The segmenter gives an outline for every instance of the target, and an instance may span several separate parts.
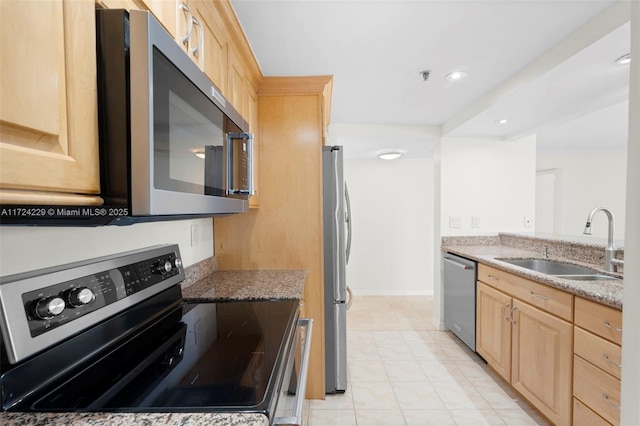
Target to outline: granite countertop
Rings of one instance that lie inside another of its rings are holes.
[[[303,270],[260,270],[250,271],[214,271],[188,285],[183,285],[182,292],[184,299],[189,301],[210,300],[222,301],[231,300],[258,300],[291,299],[297,300],[301,299],[307,273]]]
[[[453,241],[444,240],[442,247],[443,251],[458,255],[501,270],[566,291],[578,296],[621,310],[623,295],[623,283],[622,279],[602,281],[582,281],[570,280],[549,275],[500,261],[501,258],[517,259],[528,258],[543,258],[540,250],[534,250],[530,247],[520,248],[505,245],[498,242],[489,240],[485,241],[480,240],[478,245],[457,244]],[[602,274],[611,274],[602,270],[601,266],[564,257],[550,255],[547,259],[561,261],[598,270]]]
[[[92,413],[0,413],[0,424],[14,426],[56,426],[64,424],[78,426],[119,426],[123,425],[148,426],[180,426],[184,425],[197,426],[213,425],[236,426],[269,426],[268,417],[254,413],[249,414],[229,413]]]
[[[266,300],[283,299],[301,300],[307,273],[303,270],[216,271],[215,258],[210,258],[184,269],[186,278],[182,284],[183,299],[190,301]],[[253,413],[5,413],[0,413],[0,425],[49,426],[67,424],[87,426],[146,425],[150,426],[213,425],[238,426],[265,426],[270,423],[265,415]]]

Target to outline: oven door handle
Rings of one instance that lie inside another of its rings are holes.
[[[301,355],[300,374],[296,390],[296,397],[293,408],[294,416],[288,417],[281,417],[274,420],[274,425],[285,425],[298,426],[302,425],[302,419],[308,374],[310,357],[313,322],[313,318],[302,318],[298,320],[298,327],[306,327],[303,350]]]

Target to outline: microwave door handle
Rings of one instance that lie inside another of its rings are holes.
[[[227,171],[226,194],[234,194],[253,195],[253,134],[246,132],[241,132],[239,133],[227,133]],[[231,184],[232,180],[233,165],[232,161],[233,147],[233,139],[243,139],[246,141],[247,153],[247,189],[233,189]]]

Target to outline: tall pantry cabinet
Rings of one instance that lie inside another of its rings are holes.
[[[324,334],[322,184],[322,149],[328,123],[332,78],[327,76],[314,77],[265,77],[258,90],[259,139],[261,146],[260,178],[261,182],[260,208],[247,213],[214,219],[215,251],[219,269],[304,269],[308,271],[301,309],[303,316],[314,320],[307,398],[323,399],[325,390],[324,377]]]

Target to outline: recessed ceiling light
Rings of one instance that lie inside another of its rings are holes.
[[[446,75],[445,77],[447,80],[454,81],[460,80],[466,77],[467,73],[464,71],[455,71]]]
[[[620,57],[615,60],[615,63],[622,65],[626,65],[630,63],[631,61],[631,56],[630,54],[626,54]]]
[[[504,124],[508,123],[509,119],[504,118],[502,119],[496,120],[495,123],[500,124]]]
[[[388,160],[393,160],[399,158],[403,155],[403,152],[395,151],[389,151],[385,152],[382,152],[377,155],[379,159]]]
[[[205,153],[204,149],[196,149],[192,150],[192,152],[195,156],[201,159],[205,159]]]

